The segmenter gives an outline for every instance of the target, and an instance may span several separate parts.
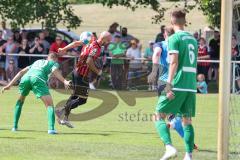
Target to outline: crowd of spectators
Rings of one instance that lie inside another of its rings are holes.
[[[112,34],[112,39],[111,43],[103,48],[103,54],[102,58],[103,62],[102,66],[103,66],[105,72],[109,73],[110,81],[109,85],[114,89],[120,90],[135,86],[143,74],[145,72],[145,77],[151,72],[152,64],[151,62],[153,54],[153,47],[154,43],[164,41],[164,35],[165,25],[160,26],[160,32],[156,36],[155,41],[150,41],[144,51],[142,49],[142,45],[140,40],[128,33],[128,27],[120,27],[118,23],[115,22],[109,26],[108,31]],[[10,56],[8,53],[45,55],[51,52],[57,53],[59,48],[64,48],[67,44],[60,36],[51,37],[47,28],[34,37],[29,39],[28,33],[24,30],[12,30],[8,29],[5,22],[1,22],[2,30],[0,30],[0,83],[5,84],[16,74],[18,70],[26,67],[42,57],[20,56]],[[193,35],[199,43],[198,53],[198,60],[219,60],[220,44],[220,35],[218,31],[213,31],[213,37],[207,40],[198,33],[200,32],[194,32]],[[199,84],[206,86],[211,81],[218,81],[219,63],[202,62],[198,62],[197,71]],[[235,36],[233,34],[232,41],[232,60],[240,60],[240,50]],[[68,59],[60,57],[59,60],[63,74],[68,72],[70,64],[67,61]],[[240,65],[235,65],[235,75],[237,83],[237,87],[240,88]],[[80,48],[73,48],[70,54],[77,56],[81,50]],[[96,89],[95,79],[91,78],[93,82],[89,84],[91,89]],[[203,90],[201,85],[198,86],[199,91]],[[156,88],[149,86],[150,91]],[[110,59],[105,57],[112,57]],[[141,59],[145,57],[145,60]]]

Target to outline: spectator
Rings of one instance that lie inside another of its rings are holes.
[[[13,59],[10,59],[9,61],[9,65],[6,71],[6,76],[8,84],[15,76],[18,72],[19,70],[16,66],[16,64],[15,64]]]
[[[120,25],[116,22],[115,22],[109,26],[109,28],[108,32],[111,33],[112,37],[112,43],[114,40],[115,35],[120,33],[117,29],[119,26]]]
[[[27,39],[23,39],[21,44],[19,48],[19,54],[29,54],[29,52],[30,48],[28,44],[28,40]],[[18,62],[18,66],[21,70],[22,69],[30,65],[29,57],[23,56],[19,56]]]
[[[196,30],[193,34],[193,36],[198,42],[200,38],[199,39],[199,34]]]
[[[113,59],[111,61],[111,76],[113,88],[119,90],[123,89],[123,81],[125,76],[124,75],[124,60],[122,59],[117,59],[120,58],[125,57],[126,47],[126,45],[125,44],[121,42],[121,36],[119,35],[115,35],[114,42],[109,45],[108,47],[109,49],[110,55]]]
[[[48,29],[46,29],[42,32],[45,34],[45,40],[49,42],[49,44],[52,44],[54,42],[54,38],[50,36],[50,33]]]
[[[2,39],[7,41],[9,37],[11,37],[13,34],[11,30],[6,27],[6,22],[4,21],[2,21]]]
[[[153,49],[154,42],[152,41],[149,42],[149,48],[148,46],[145,50],[144,57],[145,58],[147,59],[148,73],[150,73],[152,68],[152,63]]]
[[[165,40],[164,36],[165,26],[166,25],[162,25],[160,28],[161,32],[156,36],[155,43],[160,42]]]
[[[22,38],[19,31],[17,30],[15,30],[13,36],[14,34],[14,41],[19,44],[21,44]]]
[[[41,43],[40,45],[40,40],[38,36],[37,37],[36,36],[32,45],[30,47],[29,53],[32,54],[40,55],[43,54],[44,48],[44,47]],[[30,60],[30,64],[31,64],[37,60],[42,59],[42,57],[31,57]]]
[[[207,84],[205,80],[205,76],[202,74],[198,74],[197,78],[198,82],[197,83],[197,87],[198,93],[205,94],[209,93],[208,92],[208,88]]]
[[[58,53],[58,49],[60,48],[64,48],[67,44],[63,41],[61,36],[56,36],[55,41],[55,42],[51,44],[50,48],[50,52]],[[66,58],[61,58],[60,56],[59,61],[59,62],[63,62],[65,59]]]
[[[235,61],[240,61],[240,52],[239,43],[238,45],[236,37],[234,34],[232,37],[232,60]],[[237,87],[236,89],[239,94],[240,88],[240,64],[236,64],[232,67],[235,67],[235,79],[237,83],[237,85],[238,89]]]
[[[123,27],[121,31],[121,40],[122,42],[127,44],[127,48],[128,47],[130,46],[130,41],[134,39],[134,37],[132,35],[128,34],[128,29],[125,27]]]
[[[58,36],[57,37],[56,35],[55,42],[51,44],[50,48],[50,52],[52,52],[58,54],[58,50],[59,48],[63,48],[67,45],[62,39],[62,37]],[[59,57],[58,60],[61,67],[61,69],[63,73],[62,73],[64,76],[68,74],[68,72],[70,69],[69,70],[68,58]],[[59,55],[61,56],[60,53]],[[64,55],[63,53],[62,55]]]
[[[141,47],[142,46],[138,45],[138,41],[135,39],[131,41],[131,47],[127,50],[126,55],[127,57],[131,59],[130,61],[128,77],[129,82],[129,86],[131,86],[136,78],[139,76],[139,72],[142,68],[141,60],[136,60],[136,58],[141,58]]]
[[[44,48],[43,53],[44,54],[48,54],[48,53],[50,46],[49,42],[45,39],[45,35],[44,32],[41,32],[40,34],[39,32],[40,44],[42,44]]]
[[[5,78],[5,56],[1,56],[0,54],[0,80],[4,80]],[[2,47],[5,42],[6,44],[6,41],[2,39],[2,32],[0,29],[0,50],[1,48]]]
[[[210,40],[209,45],[209,49],[210,59],[213,60],[219,60],[220,54],[220,35],[218,31],[214,31],[214,38]],[[208,75],[209,80],[212,80],[212,75],[214,71],[214,75],[213,80],[217,80],[218,78],[218,74],[219,64],[217,63],[211,63]]]
[[[201,60],[208,60],[210,59],[210,55],[208,54],[208,50],[206,44],[206,40],[204,38],[200,38],[199,41],[198,55],[198,59]],[[204,74],[205,78],[206,76],[207,78],[209,69],[210,63],[208,62],[198,62],[197,68],[198,74]]]
[[[28,39],[28,32],[25,30],[21,30],[21,33],[20,33],[22,41],[24,39]]]
[[[13,53],[17,53],[17,48],[18,50],[16,43],[14,41],[13,35],[9,37],[8,38],[8,39],[6,43],[4,43],[4,44],[1,48],[1,50],[2,54],[4,50],[6,55],[5,64],[5,70],[7,69],[9,64],[9,60],[12,59],[14,60],[14,64],[17,65],[18,63],[18,57],[16,56],[12,57],[14,56],[9,56],[9,54]]]

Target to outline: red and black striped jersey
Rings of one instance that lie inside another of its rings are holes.
[[[89,72],[89,68],[86,62],[87,62],[88,57],[92,57],[93,61],[96,61],[99,56],[100,58],[101,52],[101,47],[97,41],[96,40],[94,41],[90,44],[86,46],[82,49],[82,51],[78,60],[78,62],[76,66],[76,69],[79,74],[80,75],[84,77],[88,76]]]

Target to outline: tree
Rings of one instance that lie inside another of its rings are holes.
[[[75,28],[79,26],[80,26],[81,20],[80,18],[73,13],[73,10],[69,4],[68,0],[26,0],[1,0],[0,3],[0,15],[3,20],[9,20],[12,28],[24,27],[26,24],[30,23],[34,23],[35,21],[39,22],[43,24],[43,27],[47,27],[52,29],[56,28],[57,24],[61,23],[67,27],[68,28]]]
[[[220,27],[221,0],[191,0],[193,1],[185,0],[167,0],[170,1],[175,2],[175,7],[179,7],[180,6],[179,2],[184,2],[183,8],[188,12],[197,7],[198,9],[202,10],[204,14],[208,17],[209,23],[214,27]],[[153,17],[152,18],[154,23],[160,23],[164,18],[164,14],[166,10],[171,9],[162,6],[159,0],[92,0],[92,2],[95,2],[103,4],[104,6],[113,7],[114,5],[119,6],[124,6],[132,9],[133,11],[139,7],[143,6],[144,7],[151,7],[157,14]]]

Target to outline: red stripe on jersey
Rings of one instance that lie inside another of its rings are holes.
[[[90,57],[90,55],[93,59],[94,62],[100,55],[101,53],[101,47],[98,43],[97,41],[93,41],[92,43],[88,45],[83,48],[77,64],[76,69],[79,74],[84,77],[88,76],[89,72],[89,67],[88,67],[86,62],[87,62],[88,57]]]

